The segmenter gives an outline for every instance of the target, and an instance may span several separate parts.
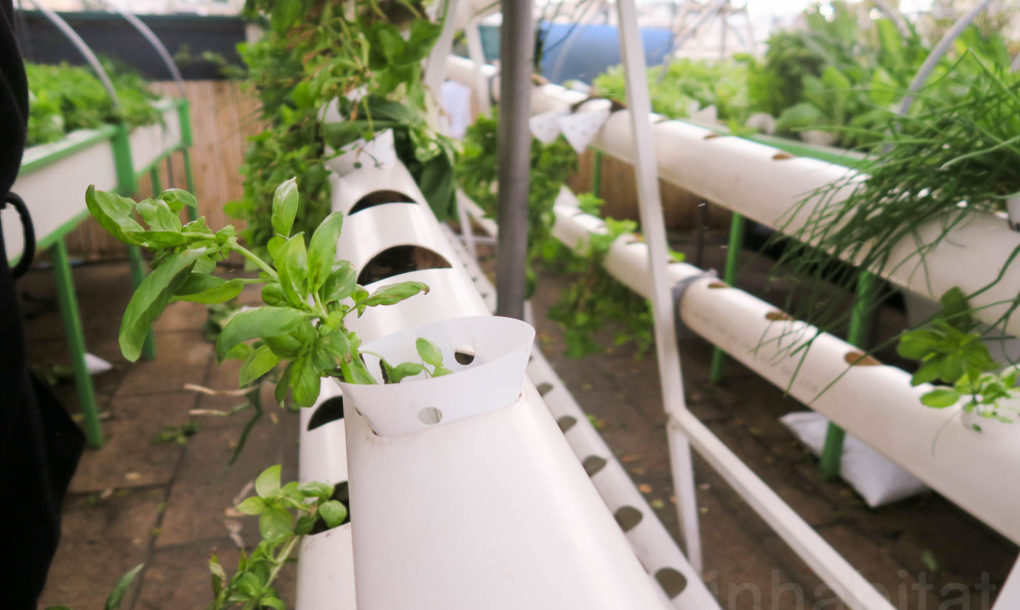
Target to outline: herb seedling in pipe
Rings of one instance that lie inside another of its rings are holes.
[[[273,196],[271,222],[274,234],[265,246],[270,256],[265,260],[240,243],[234,228],[229,225],[214,231],[207,226],[204,217],[183,225],[177,213],[186,206],[197,206],[194,195],[174,188],[139,202],[118,195],[89,188],[85,197],[89,211],[105,229],[122,242],[147,248],[153,252],[153,269],[134,293],[123,316],[118,342],[127,360],[138,359],[144,339],[157,318],[171,301],[189,301],[208,304],[225,302],[239,295],[246,284],[261,284],[263,306],[239,312],[225,325],[216,341],[216,357],[243,359],[239,381],[244,387],[282,364],[284,368],[276,389],[276,399],[282,403],[289,392],[298,406],[311,406],[318,396],[321,377],[336,377],[351,383],[376,383],[360,356],[360,338],[343,324],[349,314],[363,315],[367,308],[395,304],[429,289],[424,283],[408,281],[387,285],[371,293],[356,283],[356,271],[349,261],[335,259],[344,215],[334,212],[324,219],[306,243],[303,233],[291,235],[300,200],[295,179],[280,183]],[[255,279],[223,279],[213,274],[216,263],[236,251],[261,271]],[[420,338],[419,355],[433,366],[432,376],[445,373],[444,367],[431,361],[433,345]],[[392,368],[407,371],[407,363]]]

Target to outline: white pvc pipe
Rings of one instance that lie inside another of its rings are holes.
[[[961,426],[957,412],[932,409],[921,404],[920,397],[931,385],[910,386],[910,374],[889,365],[850,366],[847,357],[860,351],[848,343],[828,334],[819,334],[804,359],[787,351],[791,343],[811,336],[817,330],[801,322],[782,321],[775,306],[711,278],[693,279],[680,304],[680,315],[688,327],[794,397],[830,419],[1014,542],[1020,543],[1020,514],[1016,509],[1016,494],[1007,482],[1020,477],[1020,443],[1016,443],[1020,429],[988,422],[984,434]],[[607,271],[644,296],[649,296],[649,284],[645,275],[648,255],[647,244],[623,238],[612,246],[606,260]],[[600,220],[567,205],[556,205],[554,235],[571,247],[602,225]],[[685,263],[669,264],[669,277],[675,284],[698,277],[703,271]],[[988,473],[983,464],[996,463],[995,473]],[[987,472],[985,476],[975,477],[977,471]]]
[[[668,250],[650,121],[651,105],[647,79],[647,67],[633,0],[617,0],[621,51],[629,106],[635,109],[630,122],[635,161],[634,165],[642,232],[646,237],[651,256],[647,260],[646,273],[651,277],[651,301],[654,323],[654,335],[664,411],[671,417],[686,410],[680,359],[675,333],[671,287],[665,273]],[[677,507],[688,558],[698,573],[703,567],[693,469],[689,444],[682,435],[668,434],[674,489],[678,499]]]
[[[815,190],[851,174],[847,168],[815,159],[794,157],[775,148],[737,137],[719,135],[706,129],[682,121],[662,120],[653,125],[659,177],[771,228],[791,232],[802,226],[807,213],[799,214],[786,226],[787,214],[794,205]],[[927,268],[938,272],[926,273],[910,255],[917,247],[909,239],[895,247],[889,266],[879,275],[904,289],[935,300],[952,287],[959,287],[966,293],[977,291],[993,280],[1020,243],[1020,234],[1010,230],[1006,219],[994,214],[971,212],[970,217],[926,256]],[[1009,305],[989,305],[1012,300],[1020,283],[1020,264],[1009,267],[997,285],[972,299],[977,318],[986,323],[994,323]],[[629,110],[613,114],[591,145],[621,160],[634,163]],[[568,108],[581,95],[554,85],[545,85],[535,90],[532,107],[545,111]],[[450,57],[447,73],[454,78],[472,67],[468,59]],[[1012,316],[1004,329],[1009,334],[1020,337],[1020,316]],[[930,240],[940,231],[937,222],[920,228],[922,238]],[[834,198],[834,204],[842,199],[842,195]]]

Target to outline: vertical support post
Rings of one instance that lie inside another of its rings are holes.
[[[848,341],[855,346],[864,349],[867,345],[875,313],[874,309],[875,291],[877,284],[877,277],[872,273],[865,271],[861,271],[858,276],[856,295],[854,306],[852,310],[848,333]],[[840,473],[845,435],[845,431],[837,425],[830,423],[827,429],[825,442],[820,460],[820,468],[823,478],[827,480],[837,477]]]
[[[162,190],[161,180],[160,179],[158,165],[155,165],[150,171],[151,189],[154,196],[158,195]]]
[[[523,320],[526,285],[526,269],[529,211],[531,134],[529,129],[531,80],[533,48],[532,2],[519,1],[504,3],[500,47],[501,66],[500,77],[500,114],[497,137],[498,153],[498,197],[497,220],[500,228],[497,239],[497,315]]]
[[[189,147],[183,147],[182,151],[186,185],[187,190],[194,194],[195,191],[190,160]],[[187,215],[190,222],[198,219],[198,212],[197,208],[187,207]]]
[[[480,115],[488,115],[491,110],[491,94],[489,82],[484,75],[482,69],[485,64],[485,58],[479,28],[479,20],[474,18],[464,29],[469,55],[474,65],[475,93],[477,98]]]
[[[85,429],[86,437],[89,447],[100,448],[103,443],[103,436],[93,384],[85,361],[86,347],[65,240],[62,236],[56,240],[53,251],[54,255],[53,261],[58,300],[67,338],[73,372]]]
[[[133,285],[137,289],[144,280],[146,274],[145,263],[140,250],[137,246],[131,245],[128,249],[132,281]],[[156,357],[156,347],[153,332],[150,330],[143,345],[141,355],[147,360],[154,360]]]
[[[744,240],[745,228],[745,218],[741,213],[733,212],[731,219],[730,232],[723,279],[729,285],[734,285]],[[726,355],[722,349],[716,346],[713,350],[710,373],[710,381],[714,384],[720,384],[723,378]]]
[[[603,152],[599,149],[594,149],[593,160],[591,187],[592,194],[597,197],[601,197],[601,192],[603,156]]]
[[[675,329],[674,304],[667,274],[668,249],[650,119],[651,107],[647,78],[647,68],[642,39],[639,30],[634,0],[617,0],[620,43],[631,123],[634,135],[635,173],[642,231],[648,243],[656,351],[664,408],[669,418],[667,430],[671,459],[673,482],[687,555],[694,569],[700,572],[703,565],[690,443],[684,434],[678,418],[686,412],[682,373]]]

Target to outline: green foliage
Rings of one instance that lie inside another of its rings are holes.
[[[1005,422],[1013,421],[1003,413],[1018,409],[1000,404],[1003,400],[1020,397],[1020,388],[1015,388],[1020,372],[1015,366],[1000,372],[993,372],[1001,367],[991,356],[988,349],[975,329],[978,325],[972,316],[966,297],[959,288],[953,288],[941,297],[942,311],[927,327],[904,332],[899,339],[898,352],[901,356],[920,361],[920,366],[911,379],[912,385],[941,382],[950,387],[938,386],[922,396],[922,403],[933,408],[945,408],[955,405],[965,398],[964,411]]]
[[[281,484],[281,467],[275,464],[262,472],[255,481],[256,495],[243,500],[236,508],[242,513],[259,517],[260,543],[249,553],[242,553],[235,574],[229,578],[216,555],[212,555],[209,562],[213,599],[210,609],[239,608],[254,610],[265,608],[283,609],[285,605],[278,595],[273,583],[302,537],[316,530],[317,526],[327,529],[339,526],[348,520],[348,507],[334,498],[334,486],[320,482],[290,483]]]
[[[576,168],[577,154],[564,138],[560,137],[546,146],[536,139],[531,140],[528,238],[529,248],[528,258],[529,264],[538,258],[550,237],[554,220],[553,207],[557,196],[572,171]],[[479,116],[475,123],[466,130],[462,152],[457,156],[456,175],[464,192],[482,208],[489,217],[495,218],[497,209],[498,150],[497,141],[498,118],[495,111],[489,116]],[[529,295],[534,290],[534,274],[529,265]]]
[[[147,89],[147,83],[135,72],[125,66],[104,58],[102,62],[109,75],[121,105],[119,113],[103,85],[90,68],[65,64],[49,65],[26,62],[25,67],[28,80],[30,109],[27,144],[34,145],[59,140],[68,132],[78,129],[92,129],[107,123],[123,122],[130,127],[153,123],[160,120],[160,115],[151,103],[160,96]]]
[[[193,300],[219,304],[233,299],[245,284],[261,284],[264,306],[236,312],[223,324],[216,339],[217,357],[243,359],[239,380],[243,386],[261,378],[279,365],[284,368],[276,388],[276,399],[282,403],[289,392],[298,406],[310,406],[318,396],[321,377],[336,376],[353,383],[375,383],[359,355],[360,339],[343,324],[347,314],[361,315],[370,307],[394,304],[429,289],[421,282],[403,282],[386,286],[372,293],[357,284],[350,262],[335,260],[336,243],[343,223],[341,213],[328,215],[314,231],[307,248],[302,234],[289,234],[300,199],[296,184],[289,179],[275,189],[270,225],[280,230],[265,245],[271,259],[265,260],[239,244],[236,231],[229,225],[214,232],[206,225],[204,217],[183,225],[177,215],[185,205],[195,205],[194,198],[174,189],[140,202],[89,187],[86,196],[87,208],[105,229],[127,244],[145,247],[153,251],[153,270],[133,294],[122,320],[119,339],[125,357],[133,361],[139,356],[144,339],[158,316],[173,300]],[[216,263],[233,252],[239,253],[261,271],[259,278],[225,280],[213,275]]]
[[[829,298],[833,285],[851,291],[858,273],[846,267],[829,264],[832,253],[855,263],[861,269],[881,276],[895,270],[927,274],[927,255],[974,212],[1000,210],[1005,196],[1020,189],[1020,79],[1010,72],[998,73],[974,58],[966,58],[986,74],[958,101],[927,97],[925,114],[890,117],[881,133],[874,134],[883,144],[882,152],[863,166],[866,176],[851,174],[818,190],[793,206],[781,220],[780,232],[792,238],[775,268],[791,271],[801,285],[794,296],[806,296],[811,309],[791,307],[791,311],[828,331],[846,319],[847,311],[838,301]],[[1002,324],[1020,304],[1019,296],[994,325]],[[917,229],[925,224],[936,229],[923,238]],[[910,244],[910,251],[894,250],[900,244]],[[1004,269],[1011,263],[1018,250],[1004,264]],[[987,287],[1000,281],[995,277]]]
[[[653,112],[672,118],[686,118],[694,110],[715,105],[720,120],[742,124],[750,114],[751,108],[747,81],[756,68],[754,58],[743,55],[734,58],[713,62],[683,58],[677,58],[670,63],[665,77],[660,82],[661,66],[649,68],[648,79]],[[622,101],[627,100],[622,66],[614,66],[593,81],[596,94]]]
[[[572,251],[561,245],[554,249],[549,249],[548,258],[558,260],[560,269],[574,280],[561,291],[558,301],[549,309],[549,317],[561,325],[565,331],[566,353],[568,357],[580,358],[604,350],[595,337],[608,323],[613,329],[613,344],[620,345],[633,340],[641,356],[651,344],[653,322],[649,303],[610,275],[603,265],[611,246],[622,236],[633,236],[638,224],[630,220],[617,220],[605,218],[606,232],[593,234]],[[602,202],[592,195],[581,195],[582,211],[597,214]]]
[[[296,176],[304,194],[302,208],[296,218],[296,232],[308,236],[330,210],[325,147],[327,143],[335,148],[389,127],[394,128],[398,156],[408,167],[439,219],[447,218],[455,201],[450,179],[453,153],[448,141],[427,130],[424,115],[425,90],[421,80],[422,63],[438,36],[440,26],[424,19],[420,2],[362,0],[354,4],[335,0],[247,0],[244,16],[265,25],[267,31],[260,40],[239,45],[239,53],[248,67],[251,86],[259,97],[265,130],[252,138],[241,171],[245,175],[244,198],[227,205],[227,213],[248,223],[242,235],[247,242],[262,247],[275,233],[269,223],[271,194],[277,184]],[[339,99],[349,128],[326,128],[320,119],[324,106]],[[353,15],[345,12],[349,4],[354,7]]]

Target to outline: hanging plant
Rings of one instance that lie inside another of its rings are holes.
[[[259,97],[265,130],[252,138],[241,173],[245,175],[244,198],[227,205],[227,213],[248,223],[242,235],[249,244],[265,244],[274,234],[267,220],[274,187],[294,175],[302,185],[305,206],[297,221],[297,231],[309,235],[330,210],[330,193],[324,161],[328,159],[322,115],[324,107],[337,100],[345,100],[343,119],[357,122],[358,127],[332,139],[331,145],[341,146],[359,138],[372,139],[376,130],[374,111],[385,113],[378,105],[385,100],[405,105],[405,111],[378,118],[398,123],[405,133],[421,136],[413,146],[400,146],[397,152],[412,173],[439,219],[447,218],[455,201],[450,183],[441,179],[441,166],[452,167],[451,147],[428,130],[424,117],[426,92],[422,80],[422,61],[429,55],[442,27],[424,18],[423,2],[371,0],[353,3],[337,0],[247,0],[244,15],[267,29],[259,41],[240,45],[240,53],[248,67],[251,85]]]

